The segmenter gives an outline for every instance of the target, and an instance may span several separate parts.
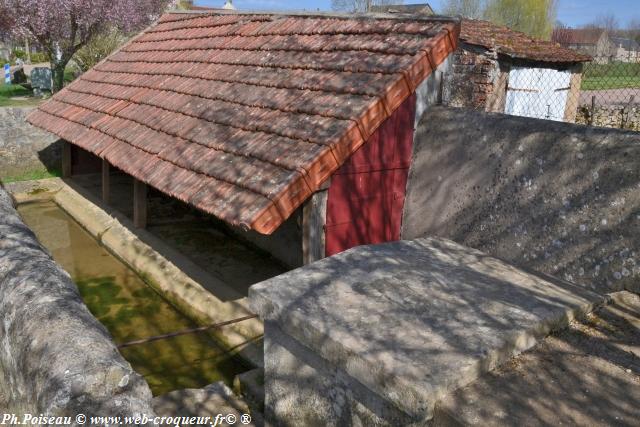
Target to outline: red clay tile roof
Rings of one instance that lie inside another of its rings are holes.
[[[218,11],[210,13],[168,13],[156,24],[40,106],[27,120],[97,155],[141,181],[233,224],[269,235],[337,169],[455,48],[459,30],[457,22],[439,19],[414,19],[228,13]]]
[[[577,62],[587,62],[593,60],[590,56],[562,47],[557,44],[532,37],[520,32],[487,21],[479,20],[463,19],[460,37],[461,41],[468,44],[475,45],[494,50],[501,54],[514,58],[524,59],[543,62],[560,62],[564,63]]]

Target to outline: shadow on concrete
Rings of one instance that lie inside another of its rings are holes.
[[[635,426],[640,418],[640,408],[637,404],[640,399],[640,298],[630,293],[623,301],[616,300],[612,305],[602,308],[581,321],[573,324],[567,329],[548,337],[543,343],[532,350],[517,357],[500,369],[481,378],[475,383],[444,399],[435,413],[441,425],[460,423],[467,425],[477,424],[490,426],[505,425],[614,425]]]
[[[430,260],[428,252],[424,260],[416,258],[414,248],[403,242],[406,250],[385,250],[386,245],[364,248],[315,263],[277,279],[289,278],[274,289],[276,317],[284,316],[277,324],[294,337],[311,337],[313,350],[329,351],[338,373],[327,373],[327,377],[354,378],[344,372],[345,366],[359,366],[358,372],[364,372],[364,359],[371,364],[371,378],[365,381],[393,385],[393,379],[383,377],[389,365],[411,384],[442,385],[442,373],[450,369],[449,360],[455,361],[464,355],[480,358],[515,332],[537,329],[533,321],[522,313],[548,313],[566,308],[565,296],[593,294],[582,287],[544,274],[533,273],[547,280],[560,292],[550,293],[545,285],[517,286],[495,275],[496,260],[486,255],[451,257],[453,264],[470,267],[478,273],[471,276]],[[494,400],[490,392],[478,393],[478,402],[488,399],[497,406],[510,404],[509,396],[520,396],[532,406],[522,412],[535,418],[536,405],[549,405],[548,413],[553,415],[566,409],[567,413],[581,414],[587,422],[580,425],[602,425],[602,419],[632,425],[640,413],[637,403],[640,391],[640,303],[634,321],[619,316],[630,307],[616,306],[617,312],[604,321],[602,316],[588,320],[594,325],[591,332],[560,333],[542,342],[544,347],[552,339],[561,343],[545,357],[560,360],[539,369],[533,365],[527,374],[533,382],[531,389],[515,381],[509,381]],[[326,361],[318,364],[293,346],[286,349],[302,361],[296,366],[288,359],[286,371],[278,372],[278,390],[296,390],[295,394],[279,396],[278,402],[286,402],[287,407],[306,407],[304,400],[314,396],[318,407],[334,408],[331,392],[321,389],[323,380],[312,375],[305,381],[299,373],[310,374],[304,363],[310,364],[322,379]],[[367,390],[371,398],[375,393],[371,387],[355,380],[357,386],[349,385],[351,391]],[[378,404],[358,401],[378,416],[384,416]],[[424,413],[405,413],[404,423],[417,422]],[[513,423],[508,419],[501,425],[558,425],[554,422]],[[580,357],[598,359],[592,366],[581,362]],[[520,274],[518,268],[512,267],[507,271],[514,276]],[[481,363],[478,374],[492,368]],[[457,376],[453,372],[447,381],[455,381]],[[340,300],[339,295],[346,295],[348,304]],[[600,367],[600,361],[608,363],[606,368]],[[626,346],[635,346],[631,354]],[[416,268],[420,261],[425,268]],[[351,417],[343,411],[340,416]],[[484,382],[482,375],[476,382]]]
[[[637,290],[640,277],[640,258],[638,254],[640,235],[640,133],[576,125],[451,108],[434,107],[423,115],[417,131],[403,224],[403,238],[410,239],[422,236],[445,237],[521,266],[554,275],[602,292],[625,288]]]

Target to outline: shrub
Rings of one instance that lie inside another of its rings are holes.
[[[46,53],[42,52],[33,52],[35,53],[31,53],[31,62],[34,63],[40,63],[49,62],[50,60],[49,56]]]
[[[20,59],[24,61],[26,59],[27,55],[25,51],[21,49],[17,48],[14,48],[11,53],[10,61],[15,64],[16,60]]]
[[[109,30],[96,36],[88,43],[75,53],[74,58],[73,58],[82,72],[85,72],[91,68],[114,51],[126,41],[128,37],[126,36],[116,28],[112,28]]]

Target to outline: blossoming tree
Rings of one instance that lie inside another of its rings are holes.
[[[107,29],[115,27],[127,32],[142,28],[157,18],[170,2],[166,0],[0,0],[0,29],[19,35],[27,36],[38,41],[50,56],[54,91],[60,90],[63,86],[64,69],[76,52],[93,38]]]

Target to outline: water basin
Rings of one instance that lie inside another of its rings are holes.
[[[40,241],[50,252],[55,260],[71,275],[90,311],[109,331],[118,344],[182,330],[198,326],[183,315],[151,288],[132,270],[113,256],[67,214],[53,202],[22,204],[17,208],[25,222],[35,233]],[[231,384],[235,375],[250,369],[241,358],[222,348],[211,335],[204,333],[186,335],[125,348],[120,351],[138,373],[144,376],[155,395],[182,388],[199,388],[218,380]]]

